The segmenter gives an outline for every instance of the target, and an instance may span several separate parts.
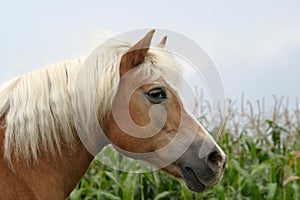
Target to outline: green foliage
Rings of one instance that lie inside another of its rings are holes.
[[[259,101],[256,106],[257,111],[254,111],[254,107],[248,101],[245,107],[242,97],[241,107],[237,108],[234,107],[234,102],[228,101],[225,126],[222,134],[218,139],[218,143],[226,153],[228,157],[228,162],[222,180],[211,189],[199,194],[194,193],[188,190],[182,180],[175,179],[162,172],[158,171],[143,173],[135,173],[123,172],[110,168],[96,160],[91,164],[89,170],[71,194],[69,199],[119,199],[126,200],[133,199],[150,200],[169,199],[222,199],[254,199],[258,200],[263,199],[300,199],[300,112],[298,108],[292,110],[286,105],[285,107],[281,100],[275,99],[274,103],[274,107],[266,112]],[[127,170],[142,170],[149,167],[139,162],[125,159],[120,157],[112,148],[107,148],[104,153],[111,158],[111,162]],[[210,121],[204,116],[200,116],[201,121]]]

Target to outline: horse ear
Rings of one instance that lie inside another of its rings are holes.
[[[156,30],[151,30],[139,41],[133,46],[122,56],[120,64],[120,76],[124,75],[126,72],[137,66],[143,62],[144,60],[144,58],[148,51],[151,43],[151,40],[155,31]]]
[[[167,36],[164,36],[160,42],[158,42],[160,43],[155,46],[159,48],[164,48],[166,44],[167,38]]]

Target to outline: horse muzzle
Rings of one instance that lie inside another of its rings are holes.
[[[196,158],[190,154],[194,154],[194,151],[190,152],[189,150],[184,154],[182,156],[177,162],[181,172],[181,176],[184,181],[189,189],[195,192],[201,192],[211,187],[217,183],[221,179],[227,160],[226,156],[218,146],[215,146],[208,155],[202,158]]]

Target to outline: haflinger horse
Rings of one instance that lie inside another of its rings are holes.
[[[0,199],[65,199],[83,176],[95,156],[86,148],[78,134],[73,105],[76,81],[82,67],[105,67],[100,74],[93,73],[97,79],[96,92],[91,94],[96,103],[89,109],[96,110],[98,122],[108,140],[103,146],[110,143],[121,152],[132,152],[136,154],[155,152],[146,157],[131,156],[135,158],[145,160],[177,178],[182,178],[190,190],[200,192],[211,187],[219,181],[222,176],[227,157],[209,134],[185,108],[183,103],[178,94],[171,76],[166,73],[167,68],[172,69],[171,62],[165,61],[172,58],[161,55],[161,51],[157,51],[150,45],[154,30],[146,34],[140,41],[133,45],[128,42],[116,41],[113,45],[104,47],[103,55],[90,62],[86,62],[86,58],[72,60],[46,67],[31,73],[14,78],[2,86],[0,92],[0,150],[1,154],[0,163]],[[121,122],[132,121],[140,127],[148,126],[151,120],[155,123],[161,121],[159,115],[157,120],[150,119],[149,112],[152,106],[159,106],[164,109],[166,118],[161,128],[149,137],[143,136],[144,132],[136,133],[142,136],[130,134],[120,126],[114,116],[113,111],[118,114],[118,104],[128,97],[129,99],[129,116],[121,114]],[[144,80],[150,79],[152,80],[137,88],[132,92],[127,90],[132,78],[123,78],[130,72],[135,74],[134,78]],[[205,140],[210,145],[205,156],[200,156],[199,152],[203,146]],[[77,115],[87,116],[91,110],[79,109]],[[116,58],[112,64],[105,65],[105,59]],[[164,48],[166,36],[156,48]],[[89,96],[82,91],[76,98]],[[180,155],[175,155],[182,146],[184,150]],[[167,165],[161,165],[162,161],[171,159]],[[168,145],[167,149],[163,154],[159,151]],[[174,140],[178,132],[182,135]],[[126,117],[132,117],[129,121]],[[196,127],[192,131],[190,127]],[[99,147],[99,151],[104,147]]]

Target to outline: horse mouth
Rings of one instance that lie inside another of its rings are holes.
[[[186,184],[189,189],[195,192],[202,192],[208,188],[199,180],[199,179],[196,175],[194,171],[189,167],[183,167],[185,168],[181,170],[182,174],[182,177]]]

